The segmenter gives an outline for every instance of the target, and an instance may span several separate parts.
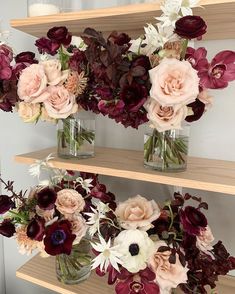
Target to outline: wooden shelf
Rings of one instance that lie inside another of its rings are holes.
[[[94,292],[97,294],[110,294],[114,293],[113,287],[107,285],[106,278],[101,278],[97,276],[93,273],[90,278],[86,281],[80,284],[72,286],[65,285],[59,282],[56,277],[55,268],[55,258],[51,257],[47,258],[42,258],[37,255],[19,269],[16,273],[17,277],[27,281],[59,293],[64,294],[93,294]],[[221,278],[217,289],[218,293],[229,294],[234,293],[235,281],[234,277],[227,276]],[[177,291],[178,294],[183,292]]]
[[[54,26],[60,26],[64,25],[68,27],[70,32],[76,35],[81,34],[86,27],[92,27],[105,33],[115,30],[122,32],[128,32],[133,37],[140,35],[143,31],[143,26],[147,23],[156,23],[155,17],[161,15],[159,4],[155,3],[144,3],[142,4],[136,4],[125,6],[109,8],[66,13],[48,16],[34,17],[22,19],[15,19],[11,21],[11,26],[14,28],[34,36],[39,37],[45,36],[47,31]],[[202,0],[201,3],[205,9],[198,8],[194,9],[194,14],[202,16],[207,21],[208,27],[208,32],[205,37],[207,39],[222,39],[235,38],[235,0]]]
[[[235,195],[235,162],[198,158],[188,158],[188,171],[177,173],[162,173],[149,169],[144,168],[143,163],[143,152],[137,151],[108,148],[101,148],[96,148],[96,156],[92,158],[80,160],[74,159],[65,160],[57,157],[55,148],[51,148],[16,156],[15,160],[20,163],[31,164],[36,162],[36,160],[41,160],[45,158],[51,153],[56,157],[51,161],[51,165],[56,168],[74,170],[86,172],[97,173],[103,175],[157,183],[196,189]]]

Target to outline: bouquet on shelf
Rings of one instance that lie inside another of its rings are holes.
[[[154,200],[150,201],[139,195],[118,204],[115,210],[108,203],[99,202],[96,208],[92,208],[92,213],[86,213],[89,217],[88,221],[89,231],[93,239],[92,247],[96,256],[93,260],[92,267],[100,277],[108,274],[108,284],[115,284],[115,291],[119,294],[130,294],[134,293],[149,294],[163,294],[171,293],[172,289],[179,287],[185,293],[207,293],[205,286],[209,286],[214,290],[219,275],[225,275],[231,270],[235,268],[235,258],[228,253],[221,241],[213,245],[214,238],[205,216],[201,210],[208,209],[208,205],[199,198],[185,194],[185,196],[175,193],[173,199],[165,202],[161,208]],[[197,205],[193,206],[186,203],[190,200],[196,201]]]

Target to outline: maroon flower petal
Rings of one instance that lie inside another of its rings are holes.
[[[39,217],[31,220],[27,227],[27,236],[32,239],[38,241],[42,241],[44,236],[45,230],[45,220]]]
[[[0,195],[0,214],[3,214],[10,210],[10,209],[15,207],[15,204],[14,203],[9,196],[5,195]]]
[[[8,238],[12,237],[16,231],[15,232],[15,228],[14,224],[11,223],[11,220],[7,219],[5,219],[0,225],[0,234]]]

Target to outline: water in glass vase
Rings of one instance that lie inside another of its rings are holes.
[[[77,284],[89,278],[91,271],[91,257],[90,252],[91,248],[89,239],[83,238],[79,244],[73,246],[72,251],[70,255],[62,254],[56,256],[56,269],[57,279],[61,282],[68,285],[72,285]]]
[[[167,172],[173,172],[182,171],[186,170],[187,166],[188,145],[189,139],[189,126],[185,126],[183,130],[172,130],[161,132],[155,130],[150,133],[145,134],[144,147],[144,163],[145,167],[151,168],[157,170]]]
[[[94,117],[88,117],[80,114],[76,117],[71,117],[63,119],[58,122],[57,140],[57,147],[58,156],[62,158],[86,158],[94,156],[95,132],[95,121]]]

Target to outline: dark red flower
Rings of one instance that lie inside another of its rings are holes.
[[[12,224],[11,220],[7,219],[5,219],[0,225],[0,234],[4,236],[9,238],[13,236],[16,231],[15,232],[15,228],[14,224]]]
[[[12,111],[13,108],[18,100],[17,89],[16,80],[3,80],[1,81],[0,82],[0,108],[4,111],[8,111],[6,112]]]
[[[122,114],[125,105],[123,101],[119,100],[115,101],[117,100],[106,101],[108,100],[100,100],[98,104],[98,108],[102,114],[107,115],[108,115],[113,118],[114,117],[118,116],[121,112]]]
[[[48,39],[44,37],[43,37],[35,41],[35,46],[38,47],[38,50],[40,54],[46,53],[51,55],[53,56],[57,53],[60,46],[60,44],[51,40]]]
[[[73,54],[70,58],[69,61],[69,65],[70,69],[78,72],[79,73],[80,73],[85,70],[85,67],[87,62],[86,58],[85,53],[77,49],[73,49]]]
[[[175,26],[175,30],[174,32],[181,37],[187,39],[191,39],[200,38],[205,34],[207,30],[207,26],[205,22],[200,16],[195,16],[189,15],[181,18],[176,22]]]
[[[15,60],[16,63],[24,63],[29,64],[38,63],[38,62],[35,58],[35,53],[28,51],[24,52],[19,53],[21,54],[16,55]]]
[[[204,61],[200,66],[198,70],[199,71],[200,83],[203,88],[216,89],[222,89],[227,87],[228,86],[228,82],[235,80],[235,52],[233,51],[226,50],[219,53],[214,57],[211,63],[207,62]]]
[[[9,64],[13,59],[13,52],[12,48],[5,44],[1,44],[0,47],[0,55],[4,55],[6,58],[6,60]]]
[[[47,34],[47,37],[54,42],[59,44],[60,45],[68,46],[71,42],[72,37],[68,30],[65,26],[61,26],[59,27],[54,27],[49,30]]]
[[[195,208],[196,207],[188,206],[183,210],[181,210],[180,215],[180,220],[184,230],[186,232],[190,235],[199,235],[202,228],[205,228],[207,225],[207,220],[205,216],[200,210]]]
[[[2,54],[0,54],[0,79],[4,80],[8,80],[10,79],[12,74],[12,70],[10,64],[9,59],[6,55]]]
[[[48,254],[53,256],[61,254],[65,254],[70,255],[71,253],[73,242],[75,240],[76,236],[75,234],[72,234],[72,230],[71,223],[67,220],[63,220],[58,222],[58,221],[52,224],[51,226],[47,227],[46,232],[45,239],[44,237],[45,250]]]
[[[14,203],[9,196],[5,195],[0,195],[0,214],[4,214],[5,213],[16,206],[15,205]]]
[[[119,46],[128,45],[128,43],[129,43],[131,39],[128,35],[124,33],[120,33],[120,35],[118,32],[114,31],[115,32],[112,32],[110,36],[109,35],[108,40],[115,44],[117,44]]]
[[[203,68],[208,64],[207,55],[207,50],[203,47],[201,47],[197,49],[191,48],[193,47],[188,47],[187,50],[186,54],[185,59],[186,60],[191,64],[194,69],[199,70],[202,68]]]
[[[45,220],[39,217],[38,217],[31,220],[27,227],[27,236],[32,239],[38,241],[42,241],[44,236],[45,230]]]
[[[96,267],[96,274],[101,277],[105,276],[106,273],[108,273],[108,283],[109,285],[113,285],[117,280],[117,278],[119,274],[119,272],[110,265],[109,265],[106,272],[105,271],[101,271],[99,266],[97,269]]]
[[[12,78],[15,78],[13,79],[18,80],[22,71],[29,65],[25,63],[18,63],[14,65],[12,69]]]
[[[56,201],[57,195],[53,188],[46,187],[41,190],[36,194],[37,204],[40,208],[46,210],[50,210],[54,208],[54,205]]]
[[[125,111],[130,112],[136,112],[143,106],[146,101],[148,96],[148,92],[145,86],[137,84],[138,83],[133,83],[130,85],[126,85],[122,90],[120,94],[120,99],[124,102],[125,106]]]
[[[201,118],[205,111],[205,104],[198,99],[195,100],[195,101],[188,105],[187,106],[192,109],[193,114],[187,116],[185,119],[187,122],[193,122],[199,120]]]

